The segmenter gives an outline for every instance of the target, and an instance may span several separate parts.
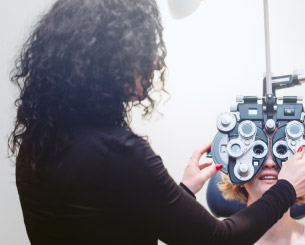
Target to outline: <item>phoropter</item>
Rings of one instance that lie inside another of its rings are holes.
[[[263,83],[263,97],[259,98],[254,96],[237,96],[236,101],[238,105],[231,107],[230,112],[223,112],[217,118],[216,124],[219,131],[212,142],[211,155],[215,163],[223,165],[222,172],[228,174],[233,184],[239,184],[248,181],[257,174],[268,156],[268,152],[271,151],[274,160],[279,168],[297,151],[300,146],[305,147],[305,122],[304,117],[305,115],[301,97],[293,96],[276,97],[276,90],[294,86],[305,82],[305,76],[299,71],[295,71],[293,75],[288,75],[275,77],[271,77],[268,12],[268,1],[264,0],[265,26],[266,58],[266,65],[267,71]]]

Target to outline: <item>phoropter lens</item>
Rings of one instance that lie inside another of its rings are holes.
[[[292,121],[288,123],[286,127],[286,134],[290,139],[294,139],[294,140],[298,139],[303,136],[304,131],[304,127],[300,122],[296,121]]]
[[[249,138],[253,137],[256,133],[257,129],[256,124],[249,120],[244,120],[246,121],[241,122],[239,126],[238,131],[241,137],[244,138]]]
[[[267,155],[268,151],[268,147],[266,143],[264,141],[260,140],[256,140],[253,145],[252,150],[252,156],[256,158],[263,158]]]
[[[288,149],[286,145],[280,144],[279,144],[276,149],[276,152],[280,155],[285,155],[287,153]]]
[[[251,124],[246,123],[246,125],[245,123],[242,127],[242,132],[247,135],[248,135],[249,133],[250,135],[253,130],[253,128]]]
[[[236,144],[233,144],[231,147],[231,149],[233,153],[237,153],[238,154],[241,150],[241,149],[240,145]]]
[[[290,133],[294,135],[300,134],[299,133],[301,130],[299,125],[293,124],[295,125],[292,125],[289,129]]]
[[[243,155],[245,147],[243,142],[241,140],[237,139],[233,139],[228,142],[227,149],[229,155],[234,158],[238,158]]]
[[[281,140],[279,141],[278,141],[274,144],[272,149],[273,151],[273,153],[275,157],[280,159],[284,159],[288,157],[290,151],[288,145],[285,140]]]
[[[253,152],[257,155],[261,155],[264,151],[264,147],[263,146],[258,144],[259,145],[255,145],[253,148]]]

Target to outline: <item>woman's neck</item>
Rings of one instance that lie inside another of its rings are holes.
[[[275,245],[273,244],[282,245],[291,245],[301,238],[304,232],[304,225],[295,221],[295,220],[291,218],[290,213],[290,209],[289,209],[278,222],[273,225],[255,244],[258,245]],[[250,205],[249,202],[248,205]]]

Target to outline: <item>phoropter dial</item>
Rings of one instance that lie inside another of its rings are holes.
[[[304,132],[304,128],[302,124],[303,123],[301,123],[297,121],[292,121],[288,123],[286,127],[286,133],[287,137],[293,140],[295,140],[299,139],[303,136]]]
[[[235,127],[236,123],[236,117],[231,113],[227,112],[223,112],[217,117],[216,124],[219,131],[224,132],[228,132],[232,130]]]
[[[256,134],[257,128],[255,124],[251,121],[250,120],[246,120],[242,122],[241,122],[238,128],[238,131],[241,137],[246,139],[251,138]]]

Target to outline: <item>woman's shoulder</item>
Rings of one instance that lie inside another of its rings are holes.
[[[140,148],[144,149],[145,148],[151,148],[145,137],[140,137],[130,130],[118,127],[108,128],[101,128],[93,127],[91,128],[84,128],[78,129],[73,131],[71,135],[71,146],[74,147],[81,148],[82,150],[87,149],[95,149],[111,151],[120,151],[122,154],[125,151],[131,153],[133,149]]]
[[[91,128],[87,129],[82,129],[72,133],[71,144],[66,154],[67,158],[72,159],[75,165],[87,168],[89,165],[95,169],[107,168],[112,169],[122,169],[126,172],[134,171],[134,169],[143,170],[162,163],[162,162],[159,156],[155,154],[150,145],[146,140],[132,132],[132,131],[121,128],[112,128],[106,129]]]

